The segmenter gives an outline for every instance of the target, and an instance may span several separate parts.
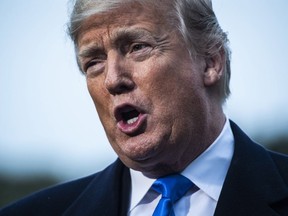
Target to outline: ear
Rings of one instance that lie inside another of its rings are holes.
[[[206,68],[204,72],[204,85],[207,86],[211,86],[217,83],[221,78],[223,74],[223,66],[222,55],[219,53],[213,57],[209,59],[206,59]]]

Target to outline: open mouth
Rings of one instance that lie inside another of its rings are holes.
[[[141,111],[137,108],[131,105],[123,105],[125,106],[118,107],[115,111],[115,116],[117,123],[117,127],[123,132],[127,134],[130,134],[135,132],[139,130],[141,126],[142,125],[143,125],[145,118],[146,115]]]
[[[127,123],[129,125],[133,124],[133,123],[137,122],[138,118],[139,118],[140,112],[139,112],[135,109],[133,109],[133,110],[125,112],[122,112],[121,116],[122,116],[123,121]]]
[[[128,105],[121,107],[116,109],[115,113],[116,121],[118,122],[122,121],[122,122],[127,124],[130,125],[136,122],[137,122],[138,119],[140,114],[140,110],[139,112],[135,107]]]

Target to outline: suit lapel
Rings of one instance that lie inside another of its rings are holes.
[[[268,216],[278,215],[271,206],[276,203],[288,197],[288,191],[287,186],[280,175],[274,162],[271,157],[269,152],[262,147],[254,143],[236,126],[232,121],[231,124],[235,140],[235,148],[234,153],[219,199],[215,212],[215,216],[231,215],[235,216],[252,215],[270,215]]]
[[[103,171],[97,174],[96,175],[93,181],[89,184],[85,190],[73,204],[69,208],[64,214],[64,216],[90,216],[95,215],[104,216],[116,216],[127,215],[129,203],[131,182],[129,169],[125,167],[119,159]]]

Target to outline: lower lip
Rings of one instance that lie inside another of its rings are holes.
[[[139,131],[141,129],[145,122],[147,118],[147,114],[140,114],[138,117],[137,121],[131,124],[129,124],[126,122],[125,122],[122,120],[117,123],[117,127],[121,130],[120,131],[128,135],[132,135]]]

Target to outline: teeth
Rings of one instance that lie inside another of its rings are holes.
[[[138,117],[134,117],[134,118],[128,120],[127,122],[129,125],[135,123],[138,119]]]

